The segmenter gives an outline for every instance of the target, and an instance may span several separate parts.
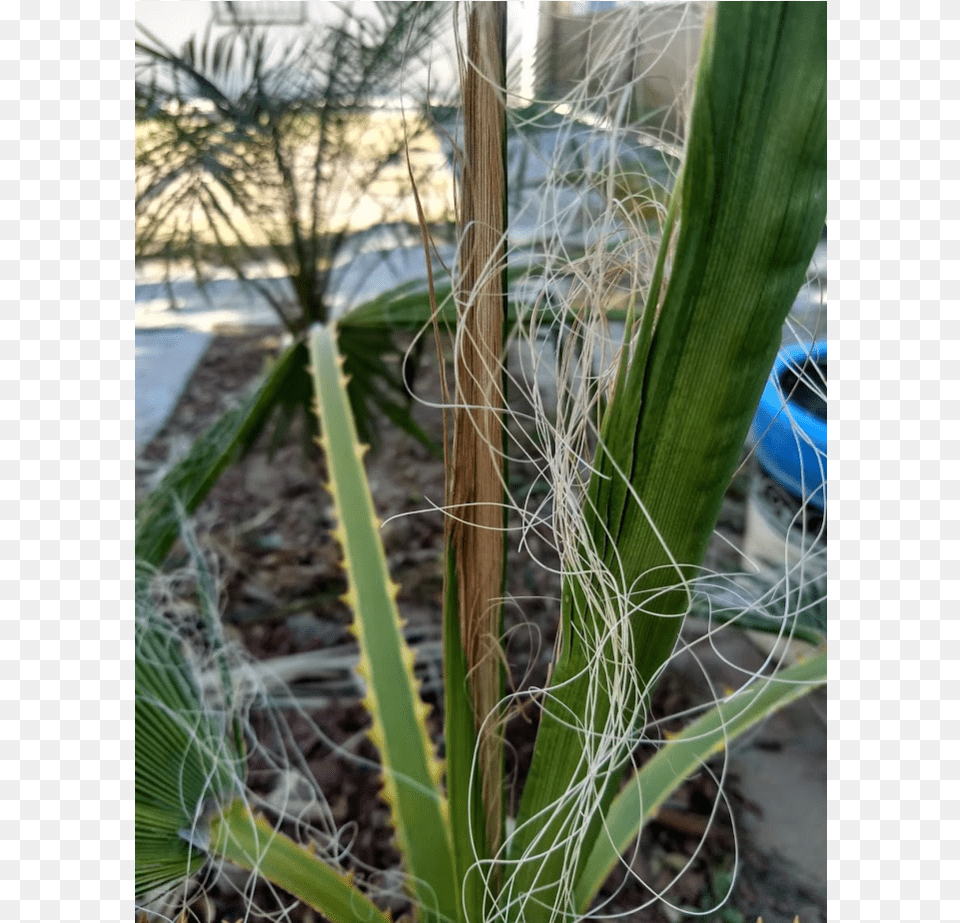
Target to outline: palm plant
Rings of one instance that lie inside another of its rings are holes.
[[[411,70],[434,39],[444,16],[444,4],[374,3],[372,12],[362,14],[343,4],[338,23],[300,27],[292,37],[278,42],[268,29],[239,21],[218,36],[211,24],[176,52],[141,27],[137,45],[136,109],[138,125],[136,155],[137,258],[163,261],[168,285],[176,263],[189,264],[199,284],[208,281],[212,267],[224,268],[260,295],[299,344],[310,324],[329,320],[334,264],[357,225],[358,208],[373,209],[373,221],[390,220],[385,202],[396,201],[397,184],[408,181],[403,154],[427,129],[426,111],[409,111],[404,121],[385,114],[383,99],[394,96],[402,74]],[[400,355],[388,328],[369,328],[343,337],[342,346],[353,375],[350,398],[364,439],[373,439],[368,407],[373,404],[423,439],[410,418],[403,383],[383,359]],[[309,411],[310,389],[303,346],[299,363],[292,364],[284,391],[300,395],[285,405],[286,419],[298,405]],[[257,272],[267,258],[280,267],[289,280],[288,296]]]
[[[708,709],[639,769],[631,761],[643,734],[651,690],[672,656],[683,617],[696,598],[698,570],[780,339],[781,326],[799,287],[825,218],[826,138],[826,9],[823,3],[723,3],[708,17],[683,170],[670,195],[658,256],[647,284],[628,309],[623,340],[612,374],[586,387],[568,375],[555,423],[539,414],[563,576],[559,637],[549,685],[535,697],[541,713],[533,761],[515,818],[506,816],[503,794],[501,640],[503,464],[503,267],[502,107],[498,102],[502,77],[503,4],[471,4],[468,30],[467,120],[452,445],[448,447],[446,582],[444,608],[445,761],[434,754],[383,552],[333,325],[318,325],[308,334],[312,376],[348,585],[374,741],[416,917],[432,921],[549,921],[586,916],[606,877],[643,824],[683,778],[772,711],[826,680],[826,650],[774,676],[756,676]],[[265,877],[336,922],[388,919],[318,842],[302,847],[255,814],[243,781],[243,744],[232,731],[238,708],[229,666],[194,676],[145,608],[138,671],[137,894],[183,879],[204,858],[230,860]],[[601,292],[576,315],[586,343],[606,319]],[[202,701],[212,682],[218,691],[213,704]]]

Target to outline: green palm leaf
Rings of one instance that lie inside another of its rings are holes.
[[[135,747],[135,880],[137,897],[181,882],[199,870],[208,858],[202,838],[206,818],[234,798],[242,788],[244,774],[243,761],[237,738],[231,731],[231,716],[227,710],[215,711],[202,698],[178,633],[153,609],[148,592],[149,569],[140,565],[137,574],[135,677],[136,742]]]
[[[674,790],[709,758],[728,748],[735,739],[757,725],[775,711],[827,682],[827,656],[824,649],[813,657],[770,678],[763,677],[734,696],[718,704],[671,739],[627,783],[611,805],[604,822],[604,830],[595,843],[576,886],[576,901],[580,912],[585,912],[628,845]]]
[[[562,612],[562,652],[552,678],[556,689],[543,714],[533,761],[520,808],[514,856],[536,848],[546,854],[521,868],[513,893],[539,888],[538,900],[553,907],[570,864],[581,868],[587,857],[568,854],[597,839],[599,812],[585,828],[582,818],[555,806],[571,803],[568,792],[608,805],[617,789],[620,774],[592,766],[597,782],[585,782],[584,746],[604,731],[611,713],[610,695],[597,697],[593,709],[585,713],[591,684],[600,681],[590,665],[617,661],[633,678],[628,688],[617,689],[619,714],[635,713],[673,648],[689,598],[682,585],[701,561],[779,343],[782,324],[800,286],[824,222],[826,204],[826,130],[825,3],[720,3],[705,35],[685,165],[671,210],[679,227],[669,281],[659,305],[656,285],[607,407],[585,512],[589,535],[582,560],[590,571],[602,570],[613,583],[572,575],[565,582]],[[604,637],[602,601],[615,584],[620,607],[630,606],[629,639],[617,643],[608,636],[596,648],[583,639]],[[587,721],[581,734],[567,726],[577,718]],[[605,766],[614,767],[622,756],[611,752]]]
[[[358,670],[369,688],[364,702],[373,720],[369,736],[380,752],[383,765],[384,797],[391,808],[402,854],[412,877],[412,889],[426,920],[458,920],[460,915],[446,800],[440,790],[442,767],[435,755],[426,727],[427,707],[418,696],[413,670],[414,655],[404,640],[396,602],[397,587],[390,578],[356,432],[333,330],[328,327],[315,327],[310,335],[310,352],[318,412],[338,527],[334,532],[342,547],[349,588],[346,598],[354,613],[353,629],[360,645],[361,659]]]

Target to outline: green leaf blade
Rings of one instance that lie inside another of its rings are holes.
[[[314,327],[309,340],[313,376],[332,493],[339,525],[335,533],[342,546],[349,585],[347,601],[354,605],[354,629],[362,650],[359,671],[369,686],[365,703],[374,721],[369,735],[382,754],[386,798],[392,810],[401,851],[410,873],[414,894],[427,919],[458,920],[460,915],[446,802],[439,789],[442,768],[435,756],[426,729],[426,706],[419,698],[413,672],[413,655],[403,638],[396,603],[396,588],[389,576],[374,509],[349,404],[333,330],[327,327]]]
[[[285,350],[272,366],[258,388],[238,407],[227,412],[194,443],[187,456],[169,472],[158,487],[147,496],[136,510],[136,560],[155,566],[161,565],[178,537],[180,527],[177,508],[179,502],[187,513],[193,512],[237,454],[247,450],[262,430],[274,408],[283,402],[285,392],[307,360],[305,344],[297,343]]]
[[[651,819],[670,794],[703,763],[774,712],[827,683],[827,653],[822,650],[814,656],[768,679],[764,678],[735,696],[721,702],[664,745],[652,759],[645,764],[616,797],[606,815],[603,832],[598,838],[576,885],[577,907],[584,912],[629,844],[647,821]]]
[[[206,860],[206,853],[186,840],[182,832],[194,829],[198,817],[206,810],[232,798],[242,783],[244,772],[242,757],[237,753],[217,716],[206,711],[175,634],[153,613],[138,586],[135,663],[136,721],[135,766],[135,891],[137,896],[178,884],[200,869]]]
[[[826,4],[727,3],[717,5],[715,22],[707,25],[681,188],[673,265],[648,347],[636,351],[628,374],[618,376],[602,427],[603,438],[585,508],[586,526],[597,554],[636,608],[631,620],[633,668],[638,687],[620,708],[631,709],[648,691],[674,646],[689,599],[682,587],[702,560],[761,392],[780,343],[782,324],[802,283],[825,218],[826,158]],[[589,603],[591,586],[566,579],[562,612],[563,651],[553,675],[552,713],[545,711],[520,809],[515,855],[525,853],[536,838],[555,843],[572,824],[571,817],[555,816],[547,824],[545,812],[583,779],[582,742],[567,725],[567,715],[582,715],[594,677],[587,668],[593,660],[605,660],[608,652],[585,649],[582,635],[602,628]],[[520,892],[540,881],[547,906],[560,891],[565,855],[558,849],[520,874]],[[601,732],[611,711],[602,696],[589,718],[588,734]],[[598,787],[599,802],[609,804],[616,791],[615,778]],[[647,305],[641,322],[648,327],[656,305]],[[586,843],[596,835],[599,824],[592,820]],[[538,920],[548,912],[530,905]]]
[[[444,611],[443,615],[445,739],[446,749],[446,782],[451,820],[451,834],[458,880],[461,884],[464,906],[475,909],[481,906],[483,887],[479,871],[474,865],[475,859],[489,859],[489,849],[478,772],[474,773],[474,758],[477,751],[477,732],[469,692],[467,663],[460,630],[455,559],[452,548],[448,548],[445,559],[446,573]]]
[[[276,830],[262,817],[253,817],[243,800],[237,799],[211,821],[211,845],[216,852],[243,868],[253,871],[276,884],[324,915],[333,923],[390,923],[390,917],[382,911],[354,885],[351,879],[327,865],[312,852]]]

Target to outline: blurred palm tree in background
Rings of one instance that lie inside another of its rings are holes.
[[[280,34],[262,25],[243,22],[235,4],[223,3],[217,19],[232,22],[225,32],[210,25],[175,52],[141,26],[136,47],[136,259],[161,261],[169,293],[172,274],[191,270],[201,287],[223,268],[258,292],[298,344],[311,324],[330,318],[333,269],[356,230],[397,220],[402,189],[410,189],[404,152],[429,132],[425,87],[415,108],[398,113],[401,84],[409,107],[410,75],[449,17],[446,3],[380,2],[364,14],[343,3],[336,23],[309,23]],[[401,353],[389,328],[364,327],[340,338],[352,382],[351,399],[364,439],[371,442],[370,404],[410,431],[423,439],[409,415],[409,396],[395,364]],[[299,406],[308,409],[312,395],[304,347],[303,362],[288,363],[290,380],[275,390],[284,412],[282,432]],[[288,277],[287,294],[268,275]]]

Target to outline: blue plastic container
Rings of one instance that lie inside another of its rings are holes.
[[[827,430],[825,401],[805,384],[804,380],[818,381],[818,365],[825,376],[827,356],[827,342],[794,344],[781,349],[762,395],[750,432],[750,439],[761,467],[784,488],[800,500],[819,510],[825,508]],[[801,378],[801,370],[806,362],[808,367]]]

